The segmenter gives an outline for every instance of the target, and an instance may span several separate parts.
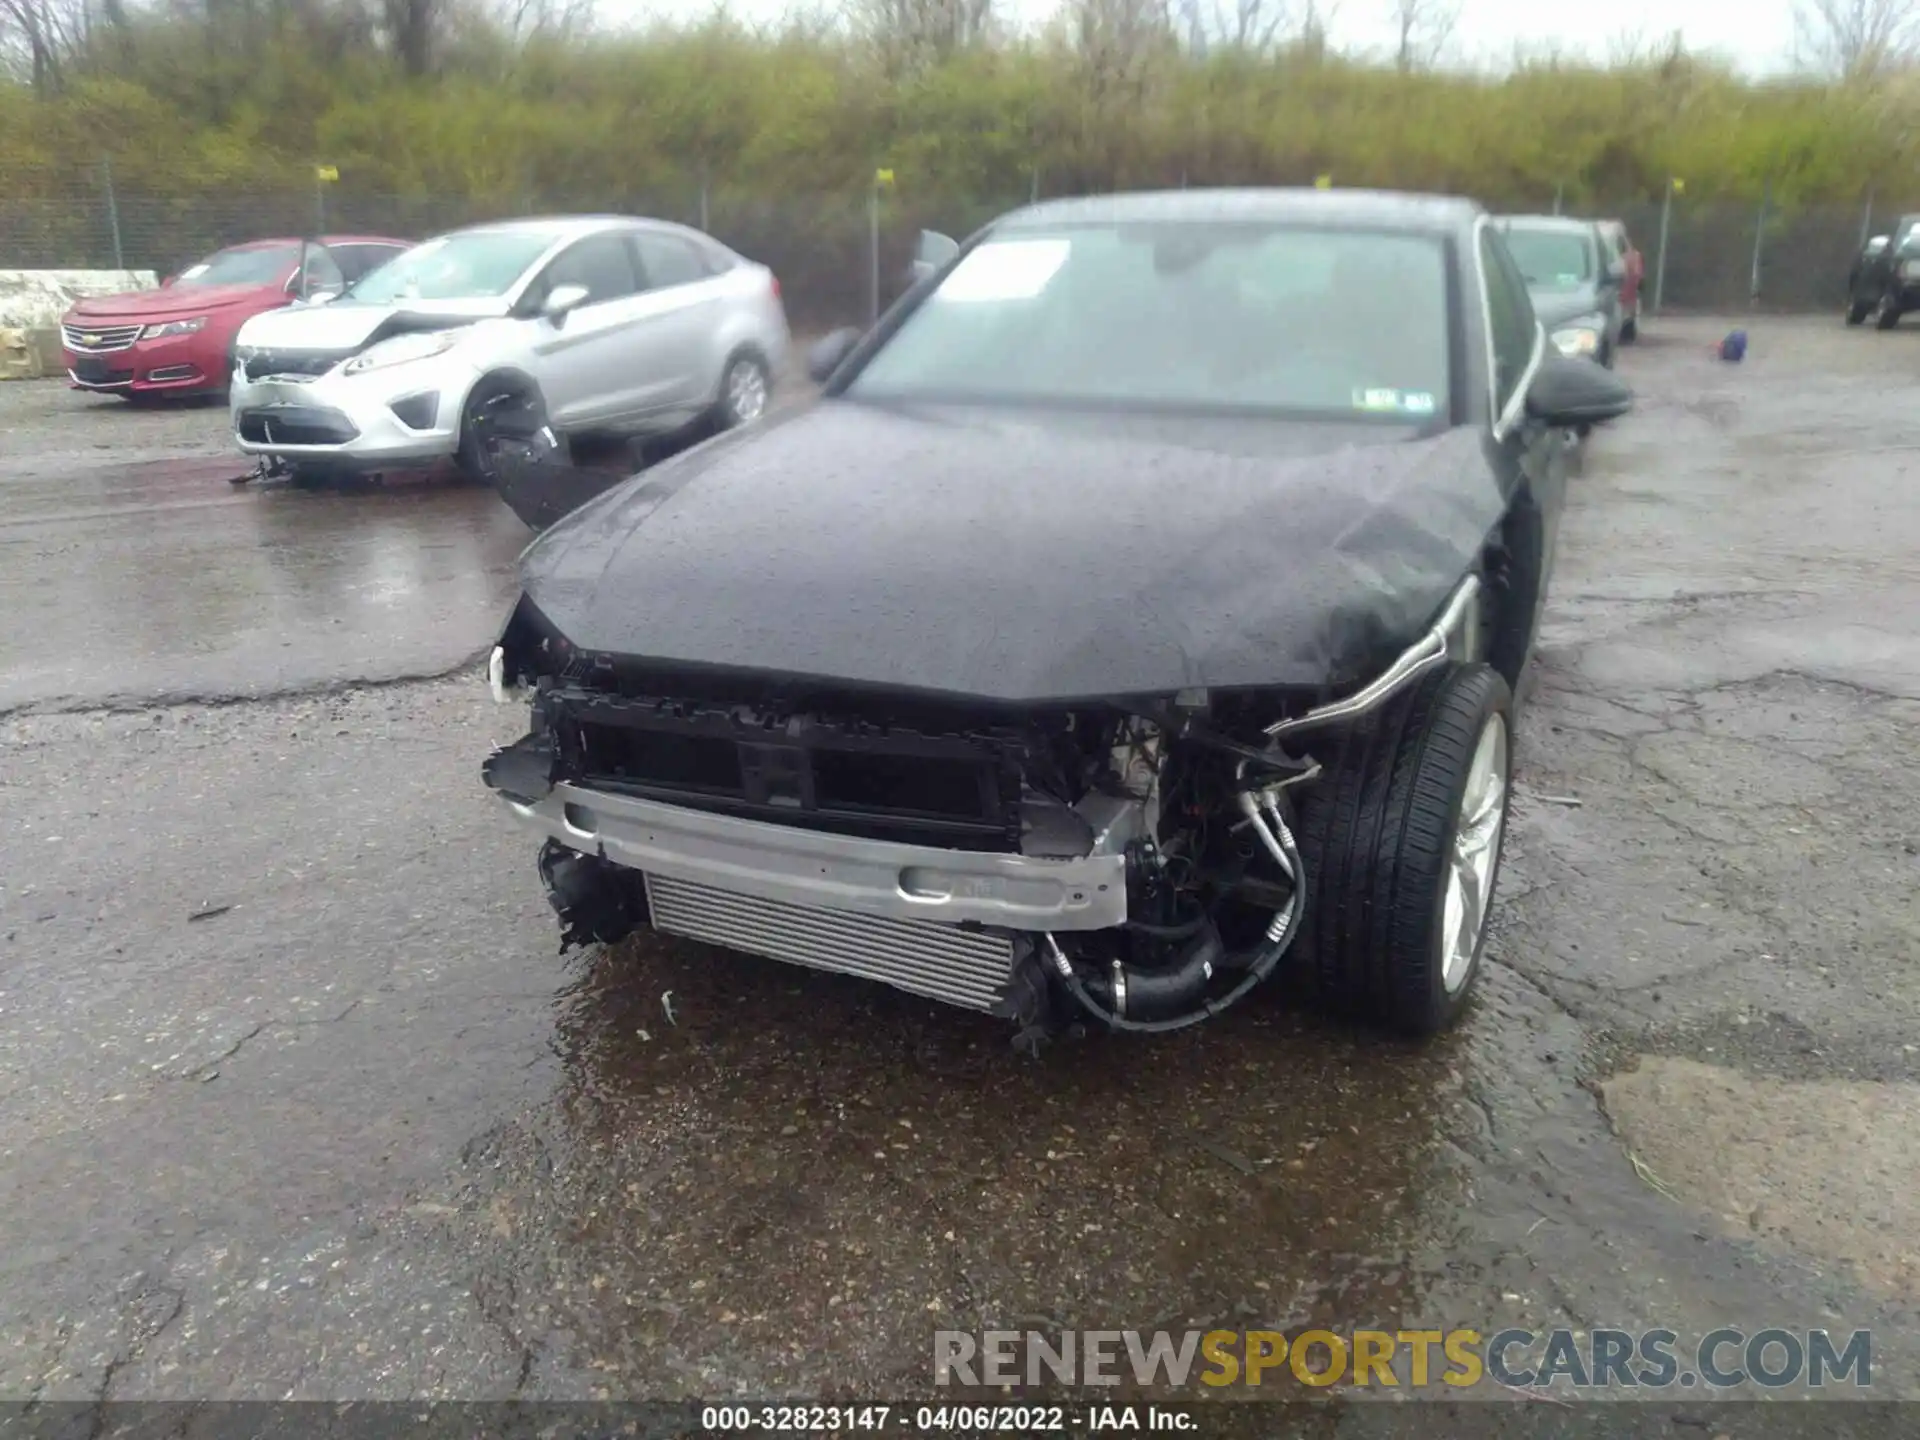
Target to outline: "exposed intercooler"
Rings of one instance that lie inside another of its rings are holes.
[[[765,900],[648,873],[645,884],[653,926],[658,930],[784,961],[877,981],[957,1006],[984,1011],[993,1010],[1005,992],[1014,963],[1014,940],[1010,933],[923,921],[897,920]]]

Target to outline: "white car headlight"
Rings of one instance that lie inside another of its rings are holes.
[[[1900,269],[1902,277],[1907,280],[1920,280],[1920,258],[1906,260],[1902,263]]]
[[[458,336],[449,332],[428,332],[402,335],[379,343],[344,364],[343,373],[351,375],[375,369],[422,360],[444,353],[455,345]]]
[[[1556,328],[1550,337],[1561,354],[1571,357],[1592,357],[1599,349],[1605,326],[1604,316],[1594,315],[1585,316]]]
[[[207,317],[196,317],[189,319],[173,321],[147,326],[142,332],[142,339],[154,339],[198,333],[207,324]]]

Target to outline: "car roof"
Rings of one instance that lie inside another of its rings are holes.
[[[1592,234],[1600,222],[1565,216],[1529,214],[1502,214],[1493,216],[1494,223],[1504,229],[1510,226],[1517,226],[1531,230],[1576,234]]]
[[[1267,221],[1443,233],[1469,228],[1484,211],[1474,200],[1446,195],[1364,190],[1295,188],[1191,189],[1138,192],[1043,201],[1003,215],[994,225],[1019,227],[1104,221],[1116,223],[1249,222]]]
[[[449,230],[444,234],[535,232],[551,234],[555,239],[575,239],[610,229],[634,226],[662,225],[667,223],[642,217],[614,214],[562,215],[525,217],[478,223]]]
[[[390,236],[347,234],[329,234],[320,236],[295,236],[262,238],[245,241],[219,247],[214,253],[233,251],[297,246],[303,243],[314,242],[326,245],[367,243],[410,246],[418,242]]]

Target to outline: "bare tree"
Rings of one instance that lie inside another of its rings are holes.
[[[0,0],[0,57],[24,74],[38,93],[50,93],[61,88],[68,60],[84,39],[87,17],[83,0]]]
[[[1123,88],[1140,80],[1154,55],[1166,49],[1174,40],[1173,15],[1168,0],[1069,0],[1067,15],[1071,38],[1083,61],[1101,89]]]
[[[1865,79],[1913,59],[1920,48],[1920,0],[1798,0],[1794,11],[1796,46],[1803,65],[1840,80]]]
[[[1391,0],[1391,14],[1396,37],[1395,62],[1397,69],[1403,73],[1428,67],[1436,63],[1452,35],[1460,16],[1460,0]]]
[[[536,37],[560,38],[580,33],[592,25],[595,12],[594,0],[495,0],[486,9],[487,16],[502,28],[512,41],[521,42]]]
[[[1289,0],[1176,0],[1178,27],[1187,46],[1194,54],[1202,56],[1217,48],[1262,52],[1271,51],[1283,37],[1289,16]]]
[[[994,18],[992,0],[853,0],[850,16],[856,29],[875,46],[890,73],[899,74],[933,64],[984,42],[992,33]]]

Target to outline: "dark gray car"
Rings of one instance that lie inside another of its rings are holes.
[[[539,864],[566,943],[611,942],[641,926],[870,979],[1012,1019],[1024,1044],[1078,1023],[1151,1033],[1207,1021],[1270,977],[1418,1035],[1456,1020],[1478,970],[1510,788],[1510,719],[1551,573],[1566,472],[1565,432],[1625,413],[1631,396],[1612,375],[1549,349],[1511,258],[1477,206],[1450,198],[1311,191],[1178,192],[1054,201],[1009,215],[959,246],[867,333],[829,335],[809,359],[821,402],[695,448],[596,497],[548,529],[520,558],[523,592],[490,663],[496,695],[525,686],[531,729],[483,767],[510,820],[545,842]],[[583,486],[542,437],[504,493],[536,513]]]
[[[1562,355],[1590,358],[1610,368],[1621,339],[1623,320],[1622,287],[1626,277],[1624,266],[1604,242],[1594,221],[1557,216],[1514,215],[1495,218],[1524,277],[1537,315]]]

